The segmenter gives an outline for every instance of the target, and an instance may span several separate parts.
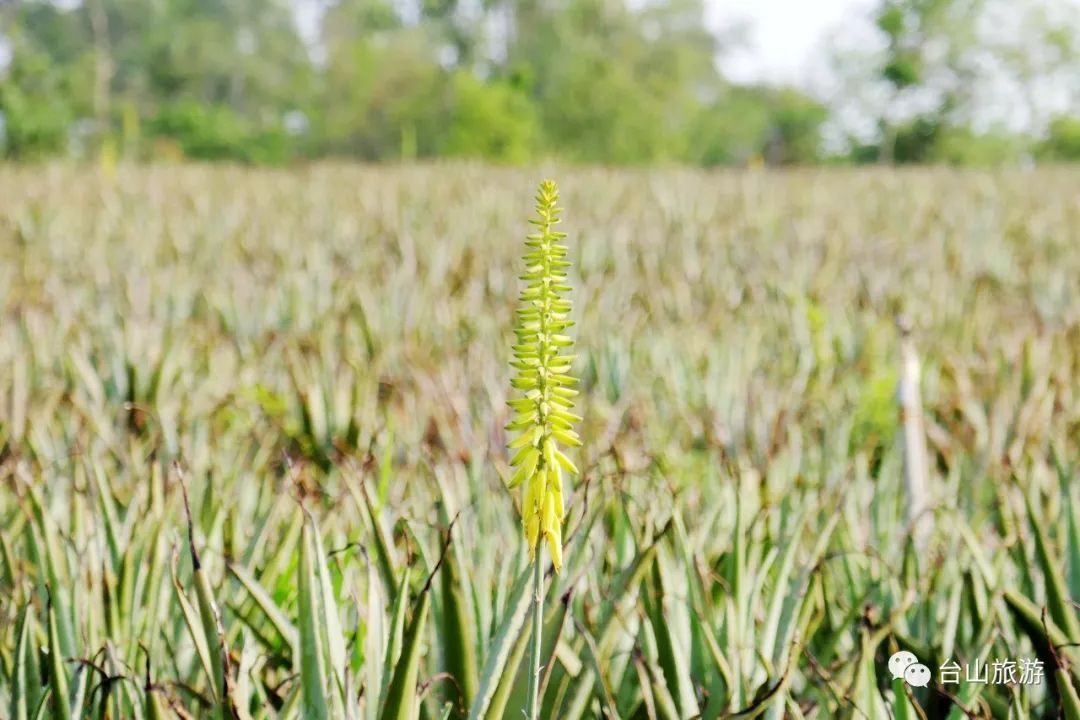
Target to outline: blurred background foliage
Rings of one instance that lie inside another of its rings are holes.
[[[718,61],[740,43],[738,30],[709,28],[704,0],[264,0],[11,0],[0,5],[0,152],[10,159],[29,160],[58,156],[222,160],[271,165],[327,156],[376,161],[457,156],[517,164],[548,159],[607,164],[681,163],[706,166],[757,163],[867,162],[989,164],[1080,159],[1079,89],[1080,55],[1076,18],[1048,0],[877,0],[868,19],[876,37],[855,54],[843,52],[842,31],[831,48],[838,81],[830,90],[732,82]],[[1055,77],[1055,91],[1071,95],[1049,116],[1032,115],[1020,130],[985,122],[988,101],[1036,105]],[[870,132],[852,133],[839,119],[853,112]],[[976,91],[993,77],[997,95]],[[1000,33],[1003,8],[1009,13],[1009,32]],[[302,32],[301,16],[316,19]]]

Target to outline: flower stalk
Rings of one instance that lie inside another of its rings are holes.
[[[506,429],[521,433],[508,446],[515,452],[510,465],[516,469],[508,485],[512,488],[523,484],[522,515],[523,529],[534,567],[534,606],[531,673],[528,701],[528,718],[539,719],[539,686],[542,635],[543,585],[542,548],[538,555],[537,547],[544,538],[556,573],[561,570],[563,558],[562,527],[564,520],[564,472],[577,475],[578,469],[559,447],[582,445],[573,425],[582,419],[571,412],[577,379],[570,375],[572,339],[564,333],[574,323],[568,318],[573,305],[565,296],[571,289],[567,282],[567,248],[559,242],[567,236],[554,228],[559,223],[558,191],[554,182],[546,181],[541,183],[536,199],[536,216],[530,221],[537,229],[526,237],[525,272],[521,278],[525,283],[516,317],[512,367],[518,371],[511,385],[523,394],[508,402],[516,414]]]

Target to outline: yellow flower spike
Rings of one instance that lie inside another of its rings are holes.
[[[546,481],[545,472],[536,472],[530,478],[526,487],[523,505],[523,522],[531,556],[535,552],[535,548],[541,528],[541,511],[544,502]]]
[[[572,426],[580,417],[568,411],[577,392],[570,388],[577,381],[571,374],[573,339],[565,333],[574,324],[569,318],[572,307],[570,300],[563,295],[571,289],[567,282],[568,248],[560,242],[566,235],[554,229],[559,220],[558,191],[553,181],[545,181],[540,185],[536,200],[536,216],[529,221],[536,229],[526,237],[521,279],[525,285],[516,314],[512,367],[517,371],[510,385],[522,395],[508,401],[515,414],[506,429],[520,434],[508,444],[515,452],[511,465],[516,468],[508,484],[512,488],[523,483],[522,512],[523,531],[533,558],[541,535],[546,539],[556,572],[562,567],[562,525],[564,518],[563,471],[577,475],[577,468],[558,446],[580,446],[580,441]]]
[[[536,547],[539,535],[540,525],[540,519],[538,514],[534,514],[528,521],[526,527],[526,535],[529,539],[529,551],[530,561],[535,561],[535,555]]]
[[[554,503],[557,518],[562,521],[564,512],[562,498],[562,475],[561,470],[557,465],[549,468],[548,473],[548,494],[554,498]]]
[[[535,447],[528,446],[511,462],[511,466],[520,464],[517,470],[508,485],[511,488],[515,487],[528,478],[532,477],[534,473],[540,458],[540,454]]]
[[[556,515],[555,494],[550,492],[545,495],[545,503],[543,517],[543,531],[548,543],[554,568],[557,572],[561,570],[562,560],[562,547],[561,518]]]
[[[542,529],[545,536],[551,536],[556,530],[559,524],[555,514],[554,501],[554,497],[552,493],[546,493],[544,500],[544,505],[542,517]]]
[[[562,547],[561,526],[557,531],[547,536],[549,551],[550,552],[553,566],[557,572],[561,571],[563,554],[562,553]]]

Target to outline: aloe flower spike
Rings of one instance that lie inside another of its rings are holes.
[[[571,289],[567,282],[567,248],[560,241],[567,236],[553,228],[559,223],[558,191],[554,181],[543,181],[536,198],[536,217],[530,220],[536,230],[526,237],[525,273],[520,277],[526,284],[516,316],[512,366],[517,372],[511,385],[523,395],[508,402],[515,414],[507,429],[521,434],[508,445],[515,451],[510,464],[516,469],[510,481],[510,487],[523,486],[522,516],[524,533],[533,559],[541,537],[545,539],[556,571],[562,567],[562,527],[564,519],[564,473],[577,475],[578,469],[559,446],[581,446],[580,440],[572,426],[582,418],[572,413],[575,378],[570,375],[573,341],[565,332],[573,324],[569,317],[572,302],[563,295]]]

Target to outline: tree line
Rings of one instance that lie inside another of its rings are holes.
[[[829,92],[730,81],[716,61],[737,39],[707,27],[704,0],[87,0],[59,3],[37,0],[0,2],[0,36],[7,58],[0,70],[0,155],[16,160],[105,154],[141,159],[184,158],[274,164],[327,156],[379,161],[461,157],[516,164],[554,157],[575,162],[615,164],[676,163],[707,166],[753,163],[886,162],[1001,163],[1025,159],[1080,160],[1077,18],[1048,0],[880,0],[869,18],[875,43],[847,52],[840,41],[830,51],[839,85]],[[995,118],[989,108],[1002,100],[1031,105],[1019,125]],[[1002,33],[997,18],[1005,17],[1019,29]]]

